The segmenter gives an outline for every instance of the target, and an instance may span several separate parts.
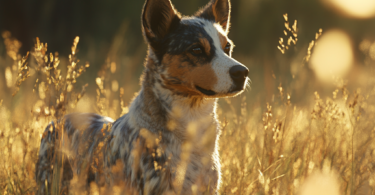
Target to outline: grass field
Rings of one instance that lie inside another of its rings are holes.
[[[295,82],[282,83],[270,90],[275,92],[267,104],[253,98],[254,92],[249,90],[239,97],[220,100],[218,113],[222,128],[220,143],[223,179],[220,192],[224,194],[330,194],[374,194],[375,180],[374,171],[375,167],[375,106],[374,69],[371,63],[363,68],[364,84],[353,84],[341,79],[337,79],[331,90],[323,95],[307,91],[304,95],[304,100],[294,104],[292,92],[299,90]],[[116,62],[108,60],[96,75],[89,76],[88,85],[97,87],[94,93],[86,93],[86,84],[79,78],[90,68],[88,63],[80,62],[76,56],[76,50],[79,39],[73,40],[71,56],[61,56],[47,51],[47,45],[36,41],[36,47],[25,57],[17,52],[21,45],[8,31],[2,34],[7,55],[0,56],[0,78],[6,82],[0,85],[0,194],[34,194],[37,188],[34,178],[34,171],[42,133],[49,121],[55,120],[67,113],[79,111],[86,112],[94,112],[117,118],[128,111],[127,104],[139,88],[138,79],[139,74],[133,66],[121,67]],[[126,58],[130,65],[136,59]],[[313,44],[308,51],[300,51],[308,56]],[[301,62],[302,70],[308,67]]]

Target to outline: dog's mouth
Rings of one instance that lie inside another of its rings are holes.
[[[233,94],[242,92],[244,89],[244,85],[240,86],[236,86],[236,85],[232,87],[230,91],[229,89],[229,93]]]
[[[217,93],[211,90],[204,89],[198,86],[195,86],[196,89],[202,93],[209,96],[212,96],[216,94]]]
[[[241,89],[233,89],[229,91],[230,94],[234,94],[239,93],[243,90]]]
[[[196,89],[202,93],[208,96],[212,96],[217,95],[217,93],[211,90],[209,90],[202,88],[198,86],[195,86]],[[234,95],[240,93],[244,90],[243,87],[232,87],[232,89],[227,92],[227,95],[232,94],[229,96]]]
[[[230,94],[236,94],[240,93],[244,91],[247,85],[248,87],[250,86],[249,83],[251,82],[247,77],[243,83],[236,83],[233,85],[229,91]]]

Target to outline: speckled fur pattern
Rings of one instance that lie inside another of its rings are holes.
[[[38,194],[50,194],[55,171],[61,171],[60,194],[79,194],[92,192],[94,186],[103,194],[111,194],[118,192],[125,194],[216,194],[220,186],[221,174],[218,143],[220,131],[216,114],[216,98],[236,96],[243,91],[248,78],[244,82],[241,90],[232,90],[236,87],[229,74],[229,69],[236,65],[242,65],[231,57],[233,45],[227,36],[229,27],[230,0],[213,0],[204,8],[191,17],[181,17],[169,0],[146,0],[142,15],[143,32],[149,48],[141,83],[141,89],[130,105],[129,112],[115,121],[109,118],[89,113],[76,113],[67,115],[63,118],[48,125],[42,137],[38,161],[36,165],[36,180],[39,187]],[[62,169],[58,170],[54,167],[58,154],[62,157]],[[201,52],[195,52],[198,47]]]

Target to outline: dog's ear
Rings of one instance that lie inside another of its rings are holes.
[[[230,17],[231,5],[230,0],[210,0],[212,1],[201,10],[196,13],[196,16],[199,17],[219,23],[225,31],[227,33],[228,33],[230,24]]]
[[[142,17],[142,21],[143,31],[146,38],[149,42],[158,41],[164,38],[166,34],[170,31],[173,26],[179,23],[180,19],[180,15],[174,8],[170,1],[171,0],[146,0],[143,10]]]

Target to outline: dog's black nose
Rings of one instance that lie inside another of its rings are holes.
[[[243,86],[244,83],[247,76],[249,72],[249,71],[245,66],[241,65],[236,65],[232,67],[231,67],[229,71],[230,75],[234,82],[237,86]]]

